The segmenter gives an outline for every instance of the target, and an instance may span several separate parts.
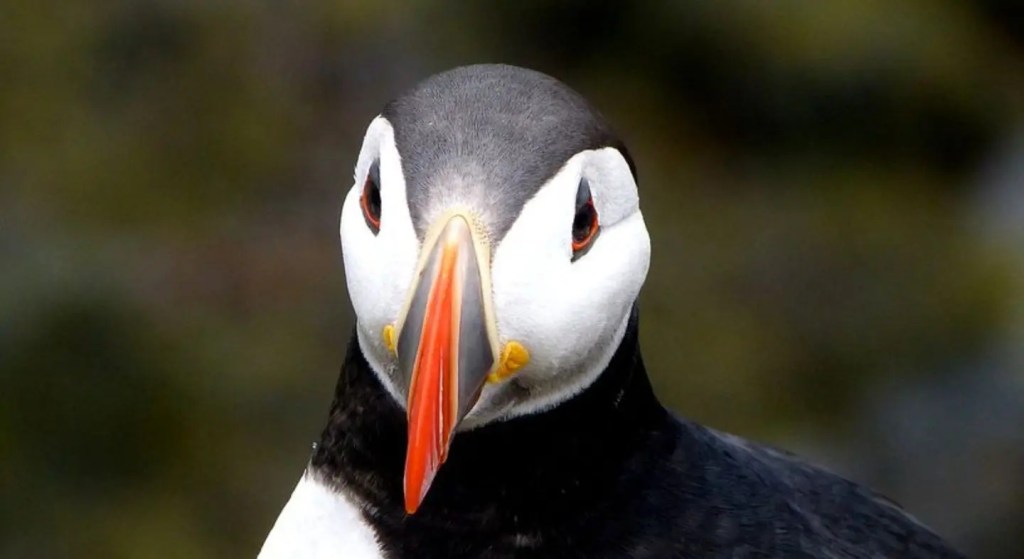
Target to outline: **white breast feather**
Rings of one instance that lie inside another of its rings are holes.
[[[372,529],[364,520],[357,506],[344,495],[332,489],[307,472],[302,477],[267,538],[257,559],[381,559],[383,556]]]

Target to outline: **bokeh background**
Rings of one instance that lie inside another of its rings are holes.
[[[619,129],[639,165],[642,205],[653,239],[653,266],[641,300],[643,345],[658,391],[675,410],[718,428],[793,449],[895,498],[974,557],[1024,558],[1024,14],[1021,3],[941,1],[628,3],[598,2],[205,2],[200,0],[15,2],[0,5],[0,554],[12,558],[253,557],[296,480],[323,422],[352,323],[337,238],[338,214],[365,127],[386,101],[433,72],[466,63],[502,61],[555,74],[591,99]]]

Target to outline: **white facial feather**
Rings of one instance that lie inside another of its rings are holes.
[[[556,405],[587,387],[604,370],[621,341],[631,309],[647,274],[650,256],[650,240],[639,209],[637,187],[624,157],[614,147],[584,151],[570,158],[561,170],[529,201],[494,253],[492,269],[493,293],[500,341],[517,340],[530,351],[530,362],[508,382],[518,383],[520,390],[504,385],[486,387],[478,405],[466,420],[467,428],[501,417],[529,414]],[[602,230],[586,254],[572,262],[571,235],[577,189],[582,177],[588,180]],[[522,388],[528,390],[529,399],[521,400]]]
[[[406,187],[392,127],[383,117],[377,117],[368,128],[355,170],[354,184],[346,197],[342,211],[340,233],[348,290],[357,319],[357,332],[363,353],[390,393],[404,405],[393,379],[398,364],[383,343],[382,332],[385,326],[394,322],[399,314],[414,277],[418,257],[419,241],[414,230],[406,198]],[[375,236],[365,221],[359,201],[372,163],[379,161],[381,204],[381,221],[379,233]]]
[[[606,367],[623,336],[632,305],[647,274],[651,244],[639,208],[636,184],[622,154],[612,147],[576,153],[524,206],[519,216],[493,252],[491,279],[499,343],[514,340],[524,345],[530,353],[530,363],[504,384],[486,385],[478,403],[463,422],[462,428],[469,429],[497,419],[527,414],[556,405],[590,385]],[[413,227],[406,196],[406,186],[392,128],[382,116],[369,125],[356,168],[354,185],[347,195],[342,212],[341,237],[349,293],[357,316],[360,347],[388,390],[404,407],[403,390],[393,385],[397,362],[383,344],[381,330],[397,319],[413,281],[420,245]],[[581,178],[588,180],[602,230],[587,253],[573,262],[571,243],[576,194]],[[379,234],[374,236],[363,217],[359,199],[372,161],[380,158],[381,222]]]

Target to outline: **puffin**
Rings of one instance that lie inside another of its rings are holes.
[[[650,265],[651,245],[639,203],[636,168],[625,145],[602,116],[580,94],[548,75],[520,67],[487,64],[459,67],[430,77],[387,104],[368,126],[341,212],[340,233],[345,276],[356,319],[326,422],[301,477],[263,544],[259,559],[478,558],[954,558],[963,556],[892,500],[792,454],[703,426],[665,409],[653,391],[639,348],[637,299]]]

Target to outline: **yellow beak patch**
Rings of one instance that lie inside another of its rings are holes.
[[[515,341],[509,341],[505,345],[501,353],[499,365],[496,370],[490,373],[487,378],[488,382],[493,384],[502,382],[510,377],[529,362],[530,356],[526,348],[521,344]]]
[[[393,354],[397,355],[395,335],[395,329],[392,324],[388,324],[383,329],[382,334],[383,340],[388,350]]]

